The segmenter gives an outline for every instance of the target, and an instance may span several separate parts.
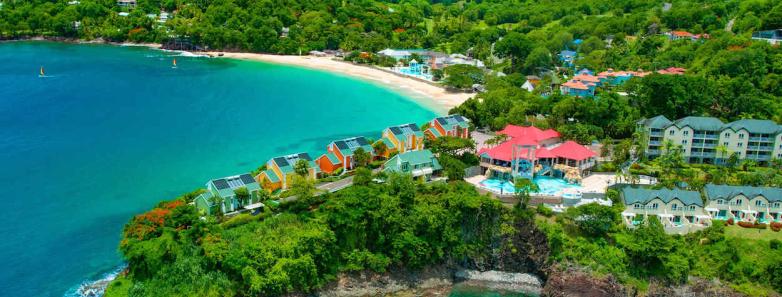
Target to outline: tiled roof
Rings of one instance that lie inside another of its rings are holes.
[[[645,204],[656,198],[658,198],[667,204],[676,199],[680,200],[685,205],[692,205],[703,206],[703,202],[698,191],[689,191],[677,189],[669,189],[665,188],[659,189],[651,189],[643,187],[633,186],[627,186],[622,189],[622,196],[626,205],[632,205],[636,203],[640,203]]]
[[[502,130],[496,133],[499,134],[506,135],[514,139],[520,140],[523,139],[528,139],[530,143],[538,144],[538,143],[548,139],[560,137],[560,133],[552,129],[542,130],[536,127],[532,126],[518,126],[509,124]]]
[[[576,89],[587,90],[590,88],[589,87],[579,81],[572,80],[567,82],[566,82],[562,85],[565,87],[571,88],[572,89]]]
[[[740,186],[720,185],[712,184],[708,184],[703,188],[709,200],[726,199],[730,199],[738,195],[743,195],[751,199],[757,196],[763,196],[768,200],[773,202],[782,201],[782,188],[764,187]]]

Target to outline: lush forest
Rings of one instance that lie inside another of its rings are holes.
[[[229,218],[210,217],[202,221],[193,206],[186,203],[190,194],[169,202],[163,202],[149,212],[135,216],[124,228],[120,249],[128,263],[128,273],[109,286],[109,296],[275,296],[290,292],[309,292],[335,279],[338,273],[369,270],[379,272],[402,267],[416,269],[435,264],[456,263],[465,266],[536,272],[540,265],[516,264],[512,261],[525,262],[529,234],[521,234],[516,224],[532,225],[529,218],[501,205],[499,201],[478,194],[473,187],[463,182],[422,184],[405,175],[390,175],[384,184],[373,183],[368,169],[360,169],[356,176],[357,185],[337,193],[320,196],[300,196],[298,201],[269,209],[258,215],[245,214]],[[544,243],[541,253],[546,251],[545,235],[539,233]]]

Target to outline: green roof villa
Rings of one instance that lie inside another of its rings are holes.
[[[206,185],[207,191],[203,193],[194,199],[195,206],[202,212],[208,215],[214,213],[218,206],[224,214],[242,209],[250,209],[264,206],[258,200],[260,187],[259,183],[249,174],[243,174],[234,176],[210,180]],[[243,192],[242,188],[246,189],[247,193],[247,197],[241,197],[236,194]],[[222,203],[216,204],[217,201],[222,201]]]
[[[708,201],[707,206],[705,210],[716,220],[723,220],[734,219],[734,221],[743,221],[765,223],[772,221],[782,221],[782,188],[764,187],[738,186],[708,184],[703,188]]]
[[[396,155],[383,164],[383,172],[398,172],[410,174],[414,177],[419,177],[423,176],[426,180],[431,180],[433,176],[437,176],[442,169],[442,167],[431,151],[427,150],[417,150]]]
[[[760,164],[767,164],[773,159],[782,159],[782,126],[770,120],[744,119],[728,123],[724,123],[717,118],[692,116],[672,121],[661,115],[647,119],[643,119],[637,122],[638,130],[644,132],[646,144],[646,148],[644,151],[648,158],[653,159],[662,154],[666,141],[680,147],[687,162],[717,164],[722,163],[735,153],[740,159],[748,159],[756,161]]]
[[[389,157],[393,152],[402,153],[409,151],[421,150],[424,146],[423,142],[424,134],[417,125],[412,123],[402,125],[389,127],[382,132],[382,137],[379,141],[384,142],[387,148],[383,157]]]
[[[665,228],[667,232],[680,234],[703,229],[710,223],[710,217],[704,211],[704,205],[699,192],[676,189],[654,189],[642,186],[635,186],[627,185],[621,188],[620,195],[626,208],[622,213],[623,220],[628,226],[632,227],[650,219],[659,219]]]
[[[300,160],[304,160],[308,165],[308,172],[307,177],[314,180],[320,172],[320,168],[310,157],[307,153],[298,153],[289,155],[272,158],[266,164],[267,169],[259,173],[255,178],[260,183],[264,185],[265,190],[272,191],[279,189],[285,189],[289,188],[291,176],[296,173],[295,170],[295,164]]]

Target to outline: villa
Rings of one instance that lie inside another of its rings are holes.
[[[254,179],[264,186],[264,189],[268,191],[274,191],[278,189],[286,190],[290,186],[291,178],[295,173],[295,165],[298,161],[303,160],[308,163],[307,178],[314,180],[320,172],[320,167],[315,164],[307,153],[298,153],[285,156],[276,157],[269,160],[266,164],[267,169],[259,173]]]
[[[136,7],[137,3],[137,1],[135,0],[117,0],[117,5],[123,7]]]
[[[708,184],[703,188],[708,201],[706,210],[714,219],[721,220],[728,220],[767,223],[771,221],[782,222],[782,188],[720,185]]]
[[[330,174],[342,167],[343,172],[354,169],[356,165],[353,158],[354,153],[359,149],[361,149],[372,157],[374,157],[374,150],[365,137],[361,136],[331,142],[327,147],[327,152],[314,161],[322,172]]]
[[[768,42],[773,45],[777,45],[782,44],[782,29],[778,29],[774,30],[770,30],[755,32],[753,32],[752,37],[753,40],[760,40]]]
[[[413,123],[389,127],[383,131],[381,140],[386,146],[386,150],[382,156],[388,158],[393,153],[403,153],[410,151],[422,150],[424,146],[423,142],[424,134],[417,125]]]
[[[450,136],[467,139],[470,139],[469,128],[469,119],[457,114],[443,117],[438,117],[429,122],[430,126],[424,133],[429,139],[432,139],[444,136]]]
[[[646,148],[644,152],[649,159],[654,159],[662,154],[666,142],[679,146],[686,161],[692,163],[722,164],[733,154],[742,159],[750,159],[762,164],[768,164],[773,158],[782,158],[782,126],[770,120],[744,119],[728,123],[724,123],[717,118],[692,116],[672,121],[661,115],[648,119],[643,119],[637,122],[637,129],[645,134]]]
[[[249,174],[243,174],[234,176],[211,180],[206,185],[207,191],[194,199],[195,206],[202,212],[208,215],[211,214],[216,206],[214,197],[218,197],[217,201],[223,201],[219,205],[221,212],[226,213],[236,211],[243,208],[248,209],[263,207],[263,204],[259,203],[259,192],[261,188],[258,182]],[[236,191],[241,188],[245,188],[249,196],[245,199],[238,197]]]
[[[583,83],[579,81],[572,80],[564,83],[560,86],[560,93],[563,95],[569,95],[579,97],[594,97],[595,93],[595,89],[594,86],[590,86]]]
[[[685,31],[678,31],[674,30],[669,32],[664,33],[664,35],[668,37],[671,40],[688,40],[695,41],[703,39],[708,39],[710,38],[709,34],[693,34],[689,32]]]
[[[524,89],[528,91],[529,92],[533,92],[535,88],[540,84],[541,78],[537,76],[533,75],[528,75],[523,85],[522,84],[522,89]]]
[[[677,189],[653,189],[645,187],[628,185],[621,188],[620,195],[626,208],[622,213],[623,220],[628,226],[633,227],[651,218],[658,218],[667,231],[684,232],[693,231],[704,228],[710,221],[710,216],[705,213],[700,193],[696,191],[689,191]]]
[[[562,50],[558,55],[559,61],[563,63],[565,65],[569,67],[572,67],[575,61],[577,54],[575,51],[567,50]]]
[[[657,71],[658,74],[671,75],[683,75],[686,71],[686,69],[684,68],[674,67],[671,67],[663,69]]]
[[[481,171],[486,177],[492,177],[502,180],[513,180],[518,177],[531,179],[535,176],[547,175],[564,177],[571,182],[579,181],[583,176],[585,172],[595,165],[595,153],[584,146],[571,141],[560,143],[560,133],[554,130],[541,130],[535,127],[524,127],[509,125],[497,134],[508,136],[508,140],[494,147],[481,149],[479,152]]]
[[[437,176],[442,169],[442,167],[431,151],[423,149],[424,150],[411,151],[399,154],[386,161],[382,168],[383,172],[398,172],[410,174],[414,177],[423,177],[426,181],[431,180],[433,176]]]

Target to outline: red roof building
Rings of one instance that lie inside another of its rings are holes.
[[[509,125],[496,134],[509,136],[508,140],[494,147],[481,149],[478,153],[481,160],[481,166],[483,173],[493,175],[505,179],[512,179],[518,176],[530,178],[538,174],[556,174],[580,176],[584,170],[588,169],[595,165],[595,153],[586,147],[570,140],[560,144],[560,133],[552,129],[544,130],[534,127],[525,127]]]

